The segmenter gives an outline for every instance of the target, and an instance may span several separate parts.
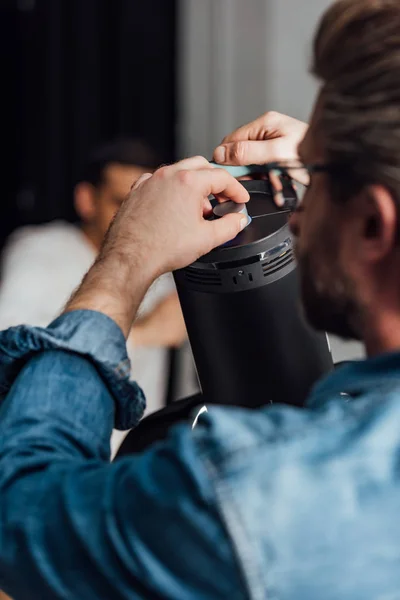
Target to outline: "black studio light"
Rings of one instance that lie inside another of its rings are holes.
[[[143,450],[158,440],[164,439],[173,425],[184,422],[193,427],[199,414],[212,404],[243,407],[251,409],[278,402],[299,406],[303,405],[314,383],[334,367],[327,336],[312,329],[304,319],[300,303],[296,263],[293,248],[293,239],[288,224],[290,211],[278,209],[274,203],[269,180],[249,180],[241,182],[251,194],[247,205],[236,205],[230,201],[218,206],[215,200],[212,218],[222,218],[224,211],[240,211],[247,215],[249,224],[235,239],[207,254],[191,265],[174,273],[175,280],[201,387],[201,394],[175,402],[142,420],[136,428],[129,432],[118,452],[117,459]],[[296,194],[289,179],[284,182],[285,205],[295,206]]]
[[[314,331],[305,321],[300,304],[296,264],[293,248],[293,238],[288,226],[289,210],[280,210],[274,203],[269,180],[249,180],[242,182],[251,195],[247,205],[238,206],[231,202],[215,206],[212,218],[219,218],[227,210],[240,210],[249,214],[249,225],[231,242],[215,249],[188,267],[175,272],[174,276],[205,403],[235,405],[255,408],[271,402],[283,402],[295,405],[302,405],[316,380],[334,367],[326,334]],[[284,187],[285,204],[290,205],[295,201],[295,192],[288,179]]]

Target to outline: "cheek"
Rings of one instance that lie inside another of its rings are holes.
[[[317,282],[319,286],[325,287],[326,283],[329,287],[330,275],[337,261],[336,234],[335,228],[332,224],[329,218],[322,216],[318,211],[314,212],[307,212],[302,215],[301,230],[301,234],[298,238],[296,246],[296,255],[299,263],[308,265],[308,269],[309,275]]]
[[[303,198],[302,210],[300,217],[300,228],[302,243],[306,246],[317,244],[323,245],[323,238],[331,233],[334,221],[334,217],[332,213],[330,203],[326,195],[326,191],[320,179],[315,179]]]
[[[321,225],[318,220],[318,215],[311,213],[312,212],[302,210],[302,211],[292,215],[290,222],[290,227],[292,232],[295,236],[296,251],[300,255],[304,253],[308,253],[310,248],[313,247],[318,240],[319,236],[318,232],[321,230]]]
[[[295,253],[298,261],[303,265],[305,260],[309,265],[313,265],[313,271],[315,268],[316,264],[320,262],[321,254],[321,249],[319,245],[319,236],[315,235],[314,230],[309,221],[301,227],[301,235],[297,238],[295,246]]]

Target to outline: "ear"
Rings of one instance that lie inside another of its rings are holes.
[[[74,191],[74,207],[80,219],[85,223],[90,223],[95,217],[96,208],[95,189],[93,185],[87,182],[82,182],[77,184]]]
[[[395,201],[391,193],[386,187],[379,185],[371,185],[364,189],[354,202],[355,217],[359,224],[356,235],[358,239],[354,241],[357,243],[359,252],[363,259],[369,262],[378,262],[388,256],[396,244],[398,221]]]

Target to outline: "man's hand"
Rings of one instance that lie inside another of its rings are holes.
[[[229,199],[239,203],[248,202],[249,195],[242,185],[224,170],[213,168],[204,157],[194,157],[160,169],[151,176],[147,174],[138,180],[131,194],[118,213],[113,224],[108,233],[102,254],[109,252],[110,248],[118,247],[120,251],[132,258],[133,252],[140,251],[152,279],[163,273],[184,267],[222,243],[234,238],[247,223],[246,219],[243,215],[231,214],[219,220],[208,221],[203,218],[212,211],[208,196],[212,194],[221,201]]]
[[[140,178],[117,214],[109,230],[98,258],[84,279],[80,287],[68,304],[66,310],[86,309],[99,310],[114,319],[127,337],[141,301],[152,281],[163,273],[186,266],[215,247],[234,238],[247,223],[247,219],[241,214],[230,214],[218,220],[209,221],[204,218],[211,212],[211,206],[208,198],[211,193],[220,201],[229,199],[238,203],[248,202],[249,195],[243,186],[224,170],[212,168],[204,157],[194,157],[160,169],[153,174],[147,174]]]
[[[298,159],[297,149],[307,130],[308,125],[291,117],[274,112],[268,112],[251,122],[241,127],[225,137],[214,152],[214,160],[221,164],[239,165],[262,164],[277,161]]]

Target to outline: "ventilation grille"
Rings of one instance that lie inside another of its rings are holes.
[[[185,278],[189,281],[196,284],[200,285],[215,286],[219,286],[222,284],[221,280],[221,276],[218,272],[196,269],[190,268],[185,269]]]
[[[267,262],[262,262],[262,267],[264,276],[268,276],[277,272],[285,267],[291,263],[294,259],[294,254],[291,248],[282,254]]]

